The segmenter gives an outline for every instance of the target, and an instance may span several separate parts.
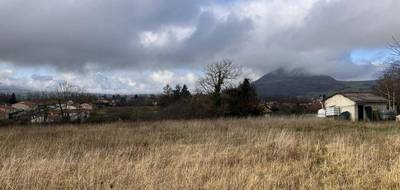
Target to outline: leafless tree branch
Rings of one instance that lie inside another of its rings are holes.
[[[206,65],[205,72],[204,70],[205,75],[204,77],[200,79],[199,84],[200,87],[204,92],[212,94],[218,100],[220,96],[222,91],[223,90],[228,87],[232,85],[232,84],[241,74],[241,68],[233,63],[231,60],[225,59],[224,60],[216,62],[207,66]]]

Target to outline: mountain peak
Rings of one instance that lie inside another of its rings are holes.
[[[321,94],[329,94],[337,91],[348,90],[357,90],[364,91],[370,88],[374,83],[374,81],[345,82],[339,81],[330,76],[326,75],[313,75],[308,73],[301,69],[289,70],[279,69],[265,75],[256,81],[254,83],[257,89],[259,96],[263,98],[270,97],[311,97],[318,96]]]
[[[297,68],[299,69],[291,69],[279,68],[275,70],[268,74],[266,75],[276,75],[293,76],[306,76],[311,74],[307,73],[304,69]]]

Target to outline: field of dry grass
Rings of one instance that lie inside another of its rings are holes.
[[[394,123],[352,123],[306,118],[254,118],[252,119],[239,119],[129,123],[121,123],[81,126],[25,127],[0,128],[0,189],[219,189],[400,189],[400,128]]]

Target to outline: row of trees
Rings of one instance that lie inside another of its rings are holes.
[[[198,115],[213,117],[218,116],[240,116],[259,115],[263,113],[264,109],[260,101],[257,97],[255,88],[249,79],[245,79],[239,83],[238,79],[241,74],[241,68],[229,60],[223,60],[207,66],[204,71],[204,77],[199,80],[200,93],[193,95],[192,96],[186,85],[181,86],[177,85],[174,90],[167,84],[163,89],[163,94],[161,98],[160,105],[167,108],[169,114],[173,114],[173,113],[185,115],[192,113],[193,116]]]
[[[182,86],[179,84],[175,86],[175,89],[173,89],[168,83],[163,89],[163,93],[160,99],[160,106],[162,106],[164,107],[176,102],[177,101],[191,97],[191,94],[186,84],[185,84]]]
[[[210,65],[205,68],[205,73],[204,77],[200,81],[200,86],[204,92],[208,94],[212,97],[213,101],[215,107],[221,111],[223,115],[232,116],[240,116],[259,115],[263,114],[264,109],[262,105],[260,100],[258,99],[255,87],[251,84],[250,79],[245,78],[238,86],[235,86],[235,83],[237,83],[238,77],[242,74],[241,69],[238,65],[233,64],[233,62],[229,60],[223,60]]]
[[[10,94],[0,94],[0,104],[13,104],[17,103],[17,98],[15,94],[13,92],[10,96]]]

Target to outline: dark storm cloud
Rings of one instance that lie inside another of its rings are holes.
[[[186,55],[192,55],[198,52],[206,52],[210,54],[219,51],[240,36],[239,31],[245,30],[240,22],[230,18],[228,23],[219,25],[208,12],[201,12],[201,6],[210,3],[206,0],[194,0],[190,1],[172,0],[167,1],[157,0],[121,0],[109,1],[87,0],[78,1],[72,0],[59,1],[45,0],[32,1],[14,0],[2,0],[0,4],[0,59],[17,64],[33,65],[40,64],[54,65],[61,69],[76,70],[91,62],[97,66],[116,67],[140,67],[150,62],[158,61],[162,58],[169,57],[173,58],[180,57],[182,51]],[[140,42],[139,33],[147,31],[157,31],[167,26],[188,27],[197,27],[202,33],[197,32],[193,39],[190,39],[185,48],[178,49],[174,52],[169,52],[167,56],[160,56],[159,50],[146,50]],[[205,51],[197,48],[205,48],[209,49]],[[211,40],[206,42],[198,40]],[[223,38],[233,38],[228,40]],[[162,60],[166,62],[171,60]],[[154,64],[163,64],[158,62]]]
[[[266,40],[267,47],[265,50],[265,55],[267,64],[259,64],[265,69],[273,69],[278,67],[297,68],[306,68],[309,72],[318,73],[329,74],[341,79],[356,78],[366,78],[373,77],[379,68],[367,62],[361,65],[357,65],[353,63],[349,56],[352,51],[358,49],[363,49],[386,48],[392,37],[400,34],[400,17],[398,17],[398,11],[400,7],[400,1],[386,0],[379,1],[371,0],[338,0],[336,1],[319,1],[315,3],[305,18],[303,24],[299,27],[293,27],[283,30],[279,30]]]
[[[136,66],[142,64],[153,56],[145,53],[139,42],[138,33],[148,30],[158,30],[161,26],[172,25],[185,26],[194,24],[196,18],[200,13],[200,5],[205,5],[209,2],[202,0],[185,1],[175,0],[164,1],[156,0],[122,0],[108,1],[86,0],[79,1],[71,0],[60,1],[44,0],[33,1],[13,0],[1,0],[0,5],[0,59],[17,64],[48,64],[67,69],[77,69],[88,63],[93,63],[101,65],[113,64],[113,66]]]
[[[111,1],[101,0],[37,0],[33,1],[17,0],[0,0],[0,60],[22,66],[52,65],[64,72],[76,72],[85,69],[107,70],[130,69],[140,70],[188,68],[195,69],[221,58],[229,58],[260,75],[278,68],[298,69],[303,68],[311,73],[330,74],[342,79],[370,77],[378,68],[370,63],[359,65],[353,64],[349,57],[352,50],[363,48],[384,48],[393,35],[400,35],[400,18],[397,13],[400,8],[400,1],[392,0],[300,0],[296,1],[280,0],[246,0],[241,1],[183,0],[115,0]],[[185,39],[179,39],[186,34]]]
[[[196,26],[196,30],[186,42],[180,46],[179,46],[172,52],[170,52],[164,56],[160,56],[160,63],[164,60],[170,60],[174,63],[180,63],[186,66],[191,65],[191,67],[202,66],[216,60],[221,59],[221,53],[227,51],[236,50],[235,47],[240,47],[243,42],[247,39],[248,32],[252,30],[252,21],[249,19],[240,19],[234,15],[230,15],[222,22],[215,17],[216,16],[209,12],[205,12],[199,16]]]
[[[356,46],[364,48],[381,46],[394,35],[398,35],[400,31],[400,26],[396,23],[400,23],[400,19],[398,16],[398,11],[400,7],[400,1],[390,0],[382,0],[378,1],[368,0],[352,0],[350,1],[345,1],[321,2],[317,3],[310,14],[306,19],[306,28],[301,31],[303,42],[308,42],[306,46],[317,48],[323,47],[334,48],[353,48]]]
[[[315,7],[306,21],[307,28],[303,29],[300,39],[304,39],[298,44],[308,44],[300,47],[307,49],[325,49],[328,53],[322,57],[331,62],[330,65],[335,65],[334,61],[342,56],[348,55],[349,52],[355,49],[382,48],[386,48],[392,37],[400,34],[400,25],[395,23],[400,23],[400,17],[398,17],[398,11],[400,7],[400,1],[386,0],[377,1],[369,0],[355,0],[351,1],[339,1],[331,3],[317,3]],[[375,75],[379,68],[372,65],[368,62],[362,65],[355,65],[348,59],[338,61],[335,69],[331,73],[341,78],[361,77],[368,74]]]

